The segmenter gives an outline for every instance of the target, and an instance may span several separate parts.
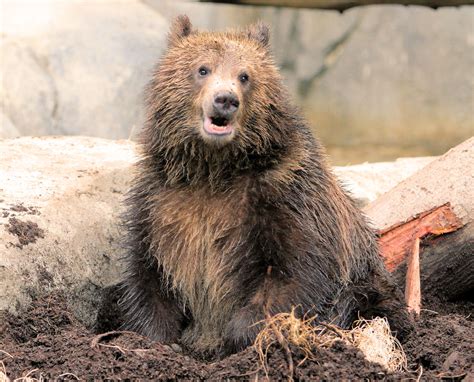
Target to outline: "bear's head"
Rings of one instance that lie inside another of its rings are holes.
[[[168,38],[168,48],[155,71],[148,93],[148,129],[154,129],[153,138],[164,141],[168,149],[172,146],[185,146],[184,150],[192,146],[194,150],[201,145],[211,150],[243,150],[261,153],[273,145],[272,140],[281,138],[278,120],[281,115],[282,106],[287,104],[280,76],[269,51],[269,28],[260,22],[245,29],[220,32],[210,32],[194,30],[187,16],[180,16],[173,22]]]

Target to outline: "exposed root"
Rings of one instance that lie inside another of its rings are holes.
[[[288,342],[281,332],[280,329],[275,326],[274,322],[272,322],[271,317],[270,315],[267,315],[267,318],[269,325],[277,339],[280,345],[285,351],[286,356],[288,365],[288,380],[289,382],[293,382],[294,370],[294,365],[292,356],[291,351],[289,347]]]
[[[421,379],[423,372],[423,368],[421,364],[419,367],[419,370],[418,375],[416,381],[416,382],[420,382],[421,380]]]
[[[4,363],[2,359],[0,362],[0,382],[10,382],[10,380],[7,375],[5,364]],[[0,354],[6,355],[7,357],[14,358],[11,354],[5,351],[0,349]]]
[[[102,340],[108,337],[114,337],[118,336],[122,334],[131,334],[136,335],[136,333],[128,331],[112,331],[104,333],[98,335],[93,338],[90,345],[92,349],[96,349],[99,347],[104,347],[114,349],[124,354],[127,352],[133,352],[139,354],[152,351],[155,349],[131,349],[120,347],[122,346],[105,344],[101,343]]]
[[[10,380],[7,376],[6,369],[4,364],[1,360],[0,362],[0,382],[10,382]]]
[[[325,323],[317,325],[315,323],[316,316],[301,319],[297,317],[294,309],[289,313],[280,313],[268,318],[264,321],[265,326],[258,335],[254,343],[254,347],[259,357],[260,363],[268,380],[268,368],[267,355],[271,346],[278,345],[285,351],[288,364],[288,380],[293,380],[295,369],[291,348],[296,348],[303,353],[304,357],[295,367],[301,366],[307,359],[315,359],[313,351],[319,347],[330,347],[335,341],[342,341],[359,349],[369,361],[381,364],[390,372],[401,371],[407,368],[407,360],[400,343],[391,334],[389,325],[386,319],[378,318],[371,320],[358,320],[352,330],[344,330],[334,325]]]
[[[38,371],[38,369],[35,369],[31,370],[24,376],[16,379],[12,382],[42,382],[45,380],[41,373],[40,374],[38,378],[32,377],[33,374]]]
[[[91,345],[90,343],[91,348],[95,349],[100,345],[100,341],[106,338],[110,337],[114,337],[118,336],[122,334],[133,334],[133,332],[127,331],[111,331],[97,335],[91,340]]]
[[[467,372],[465,372],[460,374],[454,375],[443,372],[435,376],[442,380],[446,380],[453,381],[462,380],[467,376]]]
[[[289,313],[281,313],[271,316],[267,315],[267,319],[264,321],[265,327],[260,332],[255,340],[254,345],[263,369],[268,379],[267,352],[272,345],[279,344],[284,350],[287,358],[288,366],[288,379],[293,381],[294,367],[292,354],[290,346],[294,346],[300,349],[306,357],[296,366],[300,366],[306,359],[313,357],[312,349],[318,338],[317,328],[312,323],[316,317],[302,320],[296,317],[294,309]]]
[[[284,349],[288,367],[288,381],[293,382],[294,370],[294,364],[292,355],[287,338],[291,335],[291,331],[286,337],[282,329],[281,322],[278,322],[277,316],[272,317],[269,309],[270,301],[268,293],[269,291],[269,279],[271,276],[272,270],[272,266],[268,266],[263,291],[264,297],[266,301],[264,308],[265,321],[267,325],[268,331],[267,335],[264,334],[260,339],[262,347],[256,346],[256,349],[262,364],[267,380],[268,380],[267,353],[269,348],[272,344],[270,339],[273,335],[280,346]],[[264,328],[257,337],[255,343],[257,343],[261,334],[266,330]],[[263,349],[264,342],[268,342],[267,343],[264,351]],[[295,319],[294,314],[294,308],[291,313]]]
[[[78,376],[72,373],[62,373],[64,374],[60,374],[57,378],[57,379],[62,378],[67,376],[69,377],[73,377],[77,380],[79,381],[80,379]]]

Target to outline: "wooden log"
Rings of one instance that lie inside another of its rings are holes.
[[[460,299],[474,301],[474,224],[469,224],[454,232],[437,237],[428,237],[421,241],[420,250],[420,284],[422,296],[434,296],[443,300],[450,300],[455,301]],[[407,262],[400,265],[393,273],[395,280],[406,293]]]
[[[199,0],[202,2],[227,3],[245,5],[272,6],[280,7],[303,8],[308,8],[329,9],[343,11],[350,8],[358,6],[380,4],[420,5],[435,8],[446,6],[453,6],[470,5],[474,4],[474,0]]]
[[[364,211],[371,220],[375,228],[382,232],[386,232],[389,228],[408,222],[414,218],[434,209],[449,203],[451,210],[462,223],[466,224],[474,220],[474,137],[462,143],[428,164],[367,206]]]
[[[439,235],[455,231],[463,226],[463,222],[453,213],[450,203],[446,203],[445,205],[438,207],[432,209],[414,216],[411,220],[379,231],[380,238],[379,242],[381,250],[381,254],[384,259],[387,269],[391,272],[395,271],[408,257],[413,251],[415,240],[422,238],[428,234],[435,235]]]
[[[471,138],[420,170],[380,197],[366,208],[366,212],[379,230],[381,251],[388,269],[395,273],[400,285],[406,285],[406,297],[408,305],[416,311],[418,305],[417,288],[421,287],[423,293],[429,293],[451,299],[471,297],[474,284],[474,139]],[[419,255],[420,274],[417,270],[417,259]],[[417,243],[421,241],[421,249]]]
[[[426,240],[425,240],[422,246],[420,258],[421,282],[423,293],[433,296],[437,296],[449,300],[453,300],[462,299],[474,301],[474,222],[455,232]]]

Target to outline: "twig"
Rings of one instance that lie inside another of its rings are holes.
[[[416,237],[413,247],[412,252],[408,259],[408,266],[406,276],[405,298],[409,311],[413,312],[417,315],[421,314],[420,313],[421,305],[421,296],[420,273],[419,255],[420,243],[420,238]]]
[[[13,359],[14,357],[9,353],[5,351],[0,349],[0,353],[2,353]]]

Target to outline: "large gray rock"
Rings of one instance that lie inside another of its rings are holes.
[[[23,135],[50,135],[59,133],[56,118],[58,110],[58,96],[54,81],[52,77],[31,46],[25,42],[5,39],[0,42],[0,50],[2,57],[2,87],[0,87],[0,97],[1,107],[4,111],[7,126],[12,126]],[[1,134],[3,138],[10,138],[12,127],[5,127],[2,120]]]
[[[139,1],[116,2],[60,2],[52,0],[23,6],[21,2],[5,1],[4,12],[10,17],[4,17],[4,36],[1,46],[3,82],[0,91],[4,112],[23,135],[46,135],[67,134],[86,135],[113,138],[128,138],[133,127],[142,124],[143,115],[141,106],[143,89],[153,67],[164,48],[168,26],[164,18]],[[28,24],[28,19],[33,15],[37,15],[32,24]]]
[[[0,310],[6,309],[13,312],[20,312],[34,297],[55,290],[64,291],[74,312],[79,319],[88,325],[94,324],[104,288],[114,285],[119,280],[121,271],[119,258],[123,253],[119,215],[123,209],[123,194],[128,187],[132,174],[131,166],[136,159],[135,144],[130,141],[112,141],[96,138],[75,137],[35,138],[23,138],[0,141]],[[369,164],[345,168],[335,168],[339,177],[362,203],[371,200],[425,164],[429,159],[414,159],[381,164]]]
[[[15,138],[21,136],[20,132],[19,132],[8,117],[4,114],[2,110],[0,110],[0,137],[7,138]]]
[[[119,220],[122,198],[130,177],[130,165],[134,160],[133,146],[127,141],[108,141],[99,138],[24,138],[0,141],[0,310],[7,309],[15,313],[28,304],[32,297],[53,290],[64,290],[76,315],[88,325],[94,323],[102,288],[118,281],[119,273],[118,258],[121,254]]]
[[[180,13],[187,13],[197,28],[216,29],[244,25],[262,18],[272,27],[272,43],[278,64],[294,97],[328,148],[335,162],[345,164],[371,160],[390,160],[399,156],[440,154],[473,134],[474,124],[472,109],[474,105],[474,39],[473,35],[474,7],[430,9],[422,7],[378,6],[355,8],[345,12],[264,7],[253,7],[168,0],[132,0],[116,2],[68,2],[49,0],[24,6],[23,2],[5,0],[2,32],[0,106],[15,129],[23,135],[76,134],[115,138],[127,138],[142,125],[142,90],[150,75],[150,70],[164,49],[169,20]],[[5,129],[0,128],[0,136],[7,137]]]

